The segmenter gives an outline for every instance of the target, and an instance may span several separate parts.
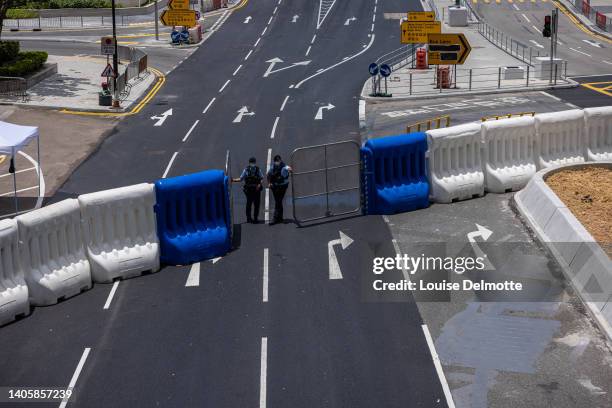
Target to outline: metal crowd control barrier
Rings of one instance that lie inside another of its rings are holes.
[[[293,171],[291,175],[293,212],[294,219],[299,223],[313,221],[331,217],[359,213],[361,209],[361,185],[360,181],[361,173],[360,150],[359,144],[353,141],[344,141],[334,143],[298,148],[291,153],[291,164]]]
[[[27,83],[26,79],[19,77],[0,77],[0,95],[15,96],[20,96],[24,102],[27,97]]]
[[[432,130],[431,124],[435,122],[435,129],[441,128],[443,123],[446,125],[443,127],[449,127],[451,120],[450,115],[443,115],[441,116],[424,120],[411,125],[407,126],[406,131],[407,133],[411,133],[412,128],[416,128],[416,132],[421,132],[421,127],[426,125],[426,130]]]

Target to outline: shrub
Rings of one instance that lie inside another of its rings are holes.
[[[38,70],[43,66],[47,59],[48,55],[46,52],[40,51],[31,51],[27,52],[21,52],[14,61],[0,66],[0,76],[12,76],[21,77],[26,76]]]
[[[19,42],[15,41],[0,41],[0,66],[10,61],[14,60],[17,56],[19,52]]]
[[[33,10],[21,9],[9,9],[6,13],[6,18],[9,19],[18,19],[35,18],[39,17],[37,12]]]

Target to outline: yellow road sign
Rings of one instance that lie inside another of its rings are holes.
[[[435,13],[432,11],[422,11],[418,12],[408,12],[408,21],[435,21]]]
[[[170,26],[181,26],[192,27],[196,25],[196,14],[195,10],[164,10],[160,17],[160,20],[163,25]]]
[[[441,33],[441,23],[438,21],[423,21],[419,22],[409,21],[404,21],[401,25],[401,43],[405,44],[422,43],[427,43],[429,34]]]
[[[189,8],[189,0],[170,0],[168,3],[168,8],[172,10],[188,10]]]
[[[460,65],[464,63],[471,50],[471,47],[464,34],[454,33],[447,33],[443,34],[428,34],[428,63],[431,65]]]

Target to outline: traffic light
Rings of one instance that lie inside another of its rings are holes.
[[[544,38],[545,37],[551,37],[551,17],[550,15],[546,15],[544,21],[544,27],[542,33]]]

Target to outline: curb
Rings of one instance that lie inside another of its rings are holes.
[[[586,298],[584,288],[590,284],[590,279],[597,275],[596,280],[603,287],[612,285],[612,262],[588,231],[575,217],[566,206],[546,183],[545,179],[556,172],[568,169],[576,169],[595,166],[603,166],[612,168],[612,161],[602,161],[556,166],[541,170],[534,175],[525,188],[514,195],[512,203],[525,222],[555,259],[562,270],[565,278],[579,296],[582,302],[602,332],[612,341],[612,300],[608,299],[604,302]],[[591,274],[584,277],[584,271]],[[606,281],[603,285],[602,278]],[[579,277],[583,279],[581,283]]]

